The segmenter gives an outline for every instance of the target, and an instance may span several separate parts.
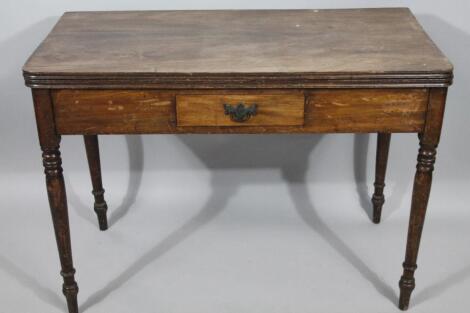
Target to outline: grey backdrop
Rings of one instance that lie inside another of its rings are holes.
[[[160,307],[169,312],[206,312],[212,310],[227,312],[305,312],[314,309],[341,312],[395,311],[397,284],[401,270],[408,210],[418,142],[416,135],[404,134],[392,136],[383,223],[377,227],[371,226],[369,200],[373,175],[376,136],[371,135],[220,136],[100,136],[104,182],[110,210],[111,230],[105,234],[97,231],[82,140],[79,136],[63,137],[62,150],[71,215],[72,232],[82,309],[91,312],[154,312]],[[59,267],[49,217],[30,92],[23,84],[21,68],[26,59],[50,30],[62,13],[69,10],[318,8],[409,6],[427,31],[455,66],[455,84],[450,88],[442,137],[438,152],[435,179],[421,255],[424,265],[419,271],[414,310],[426,312],[469,306],[470,276],[469,164],[470,62],[470,2],[463,0],[432,1],[263,1],[183,1],[57,1],[3,0],[0,15],[0,174],[0,279],[5,282],[0,288],[0,312],[59,312],[63,309],[58,272]]]

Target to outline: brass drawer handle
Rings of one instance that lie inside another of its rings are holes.
[[[251,106],[247,107],[241,102],[239,104],[234,107],[233,106],[229,104],[223,104],[225,115],[229,115],[231,120],[237,122],[244,122],[248,120],[257,113],[257,104],[252,104]]]

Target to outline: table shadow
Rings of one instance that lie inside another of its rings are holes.
[[[0,255],[0,268],[12,277],[21,285],[26,288],[30,290],[41,300],[60,310],[65,312],[67,308],[66,306],[65,299],[57,293],[50,289],[44,286],[31,275],[27,273],[13,262],[4,257],[5,256]]]
[[[144,154],[142,138],[140,135],[127,135],[125,138],[127,148],[129,164],[129,174],[126,193],[120,205],[115,208],[111,207],[108,202],[108,223],[110,227],[114,225],[127,214],[132,206],[135,202],[142,182],[144,162]],[[90,192],[88,204],[82,201],[80,197],[76,193],[73,188],[73,184],[71,184],[69,179],[64,174],[67,184],[67,198],[70,205],[76,212],[78,216],[98,227],[98,223],[96,215],[93,210],[93,203],[94,199]],[[113,191],[106,188],[106,171],[102,171],[102,178],[105,191],[106,189],[105,196]],[[107,152],[101,149],[100,154],[102,155]],[[86,154],[83,148],[83,157],[86,158]],[[90,181],[90,191],[92,189]]]
[[[375,179],[375,166],[376,144],[371,145],[371,135],[375,143],[378,139],[376,134],[355,134],[354,139],[354,149],[353,166],[355,183],[360,205],[371,221],[373,216],[373,208],[371,198],[373,191],[373,183]],[[394,164],[393,159],[389,157],[387,167],[384,192],[385,196],[385,201],[382,212],[381,224],[386,222],[387,218],[402,206],[405,194],[412,188],[413,179],[401,175],[395,176],[395,172],[393,169]],[[371,147],[374,148],[372,160],[368,160],[368,152]],[[393,152],[394,133],[391,137],[390,156]],[[409,153],[410,157],[415,158],[418,152],[418,141],[415,149],[416,153]],[[368,177],[367,169],[370,165],[372,168]],[[413,166],[409,171],[415,171]],[[414,137],[414,134],[409,135]]]
[[[17,33],[12,34],[5,40],[0,41],[0,49],[4,58],[9,61],[3,63],[2,71],[4,75],[0,79],[0,88],[2,92],[2,101],[7,109],[2,112],[4,117],[1,121],[7,129],[21,129],[21,131],[12,131],[5,137],[6,143],[17,157],[14,161],[21,165],[21,171],[37,171],[40,154],[37,141],[37,130],[33,119],[31,97],[30,93],[24,85],[21,68],[29,55],[54,26],[58,18],[52,16],[30,25]],[[62,311],[66,310],[65,300],[59,293],[42,285],[36,278],[15,264],[14,260],[11,260],[0,254],[0,269],[12,277],[22,286],[29,289],[42,301]],[[35,147],[33,152],[37,152],[36,158],[28,158],[24,157],[19,161],[18,156],[28,156],[32,155],[31,147]],[[9,165],[12,160],[4,159],[5,164]],[[8,144],[9,140],[16,144]],[[17,123],[21,122],[20,128]],[[26,119],[31,116],[31,120]]]
[[[470,127],[462,127],[468,122],[461,118],[469,115],[470,109],[466,101],[470,96],[468,87],[470,83],[470,73],[467,68],[470,68],[470,60],[468,57],[468,51],[470,51],[470,34],[452,25],[440,18],[436,16],[425,14],[418,14],[418,19],[423,26],[425,30],[431,34],[434,41],[441,47],[446,47],[445,53],[453,63],[455,67],[454,74],[454,86],[449,87],[448,102],[455,102],[447,106],[443,132],[445,137],[447,127],[450,133],[458,133],[461,138],[467,137],[466,133],[469,134]],[[470,265],[462,268],[450,274],[445,278],[429,286],[423,286],[422,290],[418,283],[415,294],[411,300],[411,304],[419,305],[444,293],[456,285],[462,283],[470,278]],[[438,157],[436,170],[439,170],[439,155]],[[443,140],[448,140],[448,138],[443,138]]]
[[[84,312],[88,309],[104,300],[109,294],[118,289],[146,267],[155,261],[176,246],[185,240],[202,227],[212,220],[223,211],[230,198],[233,196],[236,186],[231,186],[227,184],[225,175],[214,174],[211,179],[211,187],[218,192],[213,192],[209,198],[197,214],[188,219],[184,224],[163,238],[153,247],[141,256],[125,270],[88,298],[80,305],[80,312]]]
[[[347,261],[384,297],[395,302],[397,298],[392,288],[383,282],[366,264],[321,218],[316,211],[309,197],[305,178],[308,171],[309,157],[321,139],[320,135],[275,136],[259,135],[227,135],[209,138],[205,136],[196,135],[178,136],[181,141],[211,172],[210,184],[212,191],[210,196],[199,212],[180,227],[161,240],[117,276],[87,299],[80,307],[82,312],[99,303],[154,261],[179,244],[217,217],[225,208],[231,197],[235,195],[237,191],[243,183],[266,184],[266,177],[260,175],[255,177],[251,176],[248,182],[240,179],[240,171],[252,168],[275,168],[279,169],[285,182],[289,187],[289,192],[297,212],[304,222]],[[233,175],[223,172],[229,169]]]
[[[314,205],[309,195],[306,177],[309,165],[309,160],[306,155],[305,158],[299,162],[293,167],[286,167],[282,168],[282,173],[295,208],[298,214],[306,224],[338,253],[342,257],[365,279],[375,288],[377,292],[387,299],[396,304],[399,299],[392,287],[384,282],[359,256],[353,249],[349,247],[345,241],[322,219]],[[359,141],[362,148],[367,144],[366,137],[362,136],[355,142]],[[368,151],[362,151],[364,154]]]
[[[371,221],[373,217],[373,209],[371,201],[371,197],[367,183],[368,179],[367,178],[368,152],[369,148],[370,134],[354,134],[354,146],[353,161],[354,177],[356,186],[356,190],[359,198],[359,204]]]
[[[116,223],[128,213],[131,207],[135,203],[141,184],[143,175],[144,161],[144,154],[142,138],[140,135],[134,135],[132,136],[126,136],[126,140],[128,155],[130,173],[127,185],[127,192],[121,204],[114,209],[110,208],[108,210],[111,214],[108,213],[108,222],[111,228]]]
[[[465,281],[470,278],[470,265],[469,265],[457,271],[452,273],[442,280],[435,283],[435,284],[426,287],[417,293],[412,299],[412,305],[418,305],[426,301],[434,298],[442,294],[454,286]]]

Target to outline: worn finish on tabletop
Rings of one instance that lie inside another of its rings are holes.
[[[246,88],[266,88],[342,86],[413,85],[442,86],[450,83],[452,68],[450,63],[428,37],[409,10],[405,8],[384,8],[378,9],[318,10],[187,11],[133,12],[72,12],[64,14],[53,30],[24,66],[26,80],[29,86],[87,88],[144,86],[150,88]]]
[[[78,287],[74,277],[66,196],[59,147],[61,135],[76,134],[84,135],[100,227],[106,229],[106,203],[103,196],[97,134],[225,133],[310,133],[367,132],[379,133],[374,201],[374,221],[378,221],[383,201],[383,187],[391,132],[419,133],[420,146],[414,183],[403,273],[399,283],[400,291],[399,308],[408,309],[411,293],[415,286],[414,274],[429,195],[437,147],[441,131],[447,88],[452,83],[452,66],[424,32],[408,9],[393,9],[208,11],[116,12],[67,12],[24,66],[25,83],[32,88],[40,144],[42,149],[47,188],[63,276],[63,291],[66,297],[69,313],[78,313],[77,299]],[[251,109],[249,119],[234,123],[225,113],[224,103],[235,105],[240,102],[250,105],[256,102],[258,111]]]

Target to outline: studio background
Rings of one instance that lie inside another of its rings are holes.
[[[418,147],[417,135],[410,134],[392,135],[382,223],[374,226],[370,221],[372,184],[374,177],[376,134],[340,135],[210,135],[100,136],[103,179],[111,226],[107,232],[100,232],[97,226],[83,141],[80,136],[64,136],[61,144],[68,197],[73,247],[81,312],[329,312],[397,312],[398,285],[404,253],[412,184]],[[64,11],[99,10],[348,8],[402,6],[410,7],[427,32],[454,64],[454,85],[450,87],[443,129],[416,275],[417,285],[412,297],[410,312],[461,312],[470,306],[470,198],[469,138],[470,132],[470,2],[463,0],[431,1],[264,1],[183,1],[45,1],[3,0],[0,13],[0,271],[0,312],[62,312],[66,308],[61,291],[60,268],[50,218],[30,90],[24,86],[21,69],[27,58],[51,29]]]

